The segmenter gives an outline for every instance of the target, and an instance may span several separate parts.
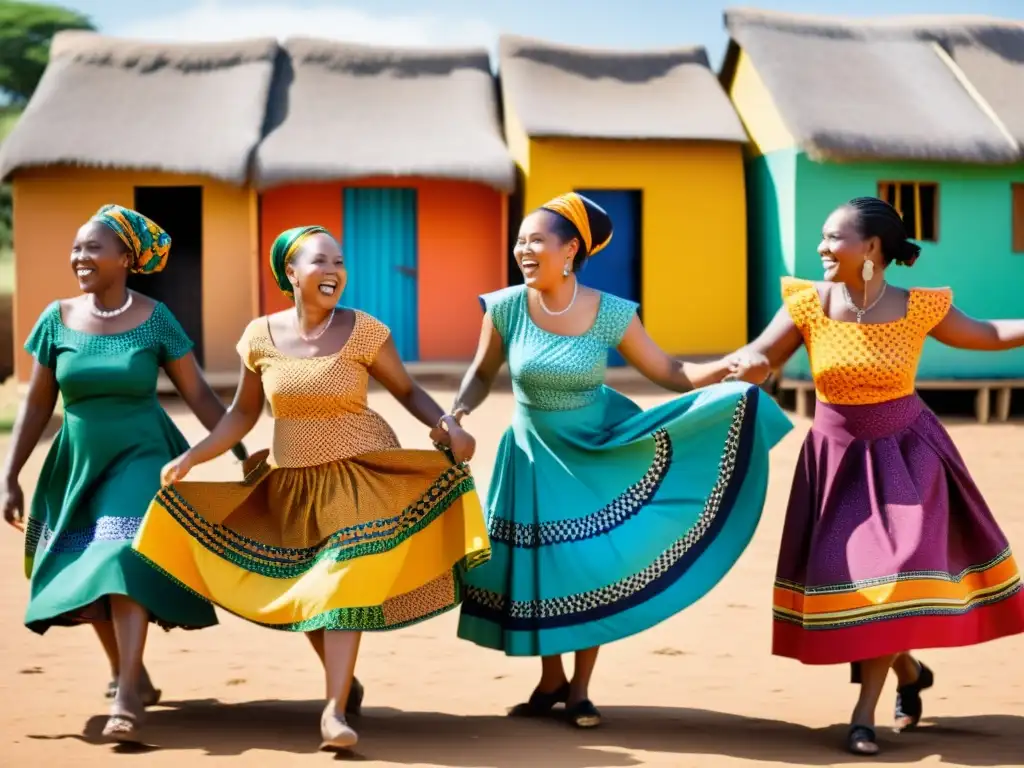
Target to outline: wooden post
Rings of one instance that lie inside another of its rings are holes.
[[[996,395],[996,413],[995,415],[997,422],[1004,423],[1009,421],[1011,408],[1012,388],[1008,386],[997,389]]]
[[[975,408],[977,420],[980,424],[988,424],[990,419],[990,389],[986,386],[979,386],[976,396]]]

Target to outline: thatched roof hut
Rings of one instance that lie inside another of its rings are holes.
[[[288,183],[375,177],[417,177],[478,182],[507,193],[514,186],[514,167],[501,134],[496,87],[485,49],[447,50],[392,49],[312,39],[286,40],[279,61],[268,112],[268,134],[255,155],[254,182],[260,189]]]
[[[1002,164],[1020,161],[1024,129],[1024,23],[983,17],[925,16],[867,20],[797,15],[736,8],[725,13],[725,22],[732,40],[722,76],[727,80],[742,48],[765,84],[788,130],[812,159],[857,160],[915,160]]]
[[[658,51],[603,50],[562,45],[526,38],[508,35],[501,37],[499,51],[501,83],[506,109],[512,109],[530,138],[635,139],[680,139],[746,142],[746,134],[728,98],[710,68],[704,47],[689,47]]]
[[[52,42],[50,63],[24,114],[0,150],[0,180],[21,169],[62,164],[77,166],[199,174],[241,185],[247,181],[250,157],[261,137],[277,44],[272,38],[236,42],[179,44],[139,42],[76,31],[59,33]]]

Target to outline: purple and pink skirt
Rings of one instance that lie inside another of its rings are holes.
[[[816,414],[799,459],[785,521],[773,597],[773,653],[811,665],[854,662],[922,648],[966,646],[1024,632],[1024,596],[1020,575],[1009,545],[944,427],[916,395],[880,404],[847,406],[817,402]]]

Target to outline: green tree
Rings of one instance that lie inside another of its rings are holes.
[[[28,101],[42,76],[48,60],[50,42],[58,32],[69,29],[84,30],[94,30],[93,24],[88,17],[75,11],[53,5],[7,0],[0,0],[0,103],[7,101],[14,105],[23,105]]]

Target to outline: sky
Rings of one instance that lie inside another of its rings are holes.
[[[705,45],[714,67],[720,63],[727,41],[722,22],[723,8],[747,5],[779,11],[860,16],[919,14],[974,14],[1024,19],[1024,0],[759,0],[734,3],[710,0],[50,0],[87,14],[103,33],[156,40],[196,41],[262,37],[312,36],[374,44],[402,46],[485,46],[493,52],[499,34],[513,33],[569,44],[607,48],[641,49]]]

